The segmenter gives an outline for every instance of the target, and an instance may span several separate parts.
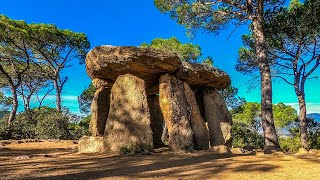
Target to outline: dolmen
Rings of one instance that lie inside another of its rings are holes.
[[[92,116],[90,123],[90,130],[91,136],[82,137],[79,141],[79,153],[86,153],[101,152],[130,153],[149,152],[159,147],[168,146],[172,151],[204,150],[214,146],[224,146],[231,147],[232,139],[231,127],[232,119],[225,102],[219,91],[229,86],[231,82],[229,76],[223,71],[208,65],[185,62],[181,62],[177,54],[149,48],[129,47],[99,46],[91,50],[86,56],[86,70],[96,90],[91,106]]]

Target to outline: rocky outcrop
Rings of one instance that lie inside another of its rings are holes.
[[[230,85],[230,78],[226,73],[209,65],[181,62],[176,54],[148,48],[100,46],[93,49],[87,54],[86,63],[86,69],[88,74],[92,79],[93,86],[98,89],[92,103],[92,119],[90,123],[90,131],[94,137],[84,139],[84,145],[97,142],[94,138],[103,136],[103,150],[126,153],[151,151],[154,147],[158,148],[167,145],[174,151],[197,149],[201,150],[216,146],[231,146],[232,137],[231,132],[231,117],[223,99],[218,90],[223,89]]]
[[[102,137],[85,136],[81,138],[78,143],[78,152],[81,153],[93,153],[102,152],[106,149],[104,147],[104,142],[103,137]]]
[[[194,136],[194,141],[195,149],[200,150],[208,149],[209,147],[209,133],[204,120],[197,105],[197,102],[194,93],[191,89],[189,85],[186,83],[184,83],[184,90],[186,101],[187,101],[190,115],[190,121],[192,129]]]
[[[190,114],[188,110],[188,105],[185,96],[184,91],[183,82],[171,75],[166,74],[160,77],[159,93],[160,97],[160,105],[168,131],[169,137],[169,145],[172,149],[177,151],[189,149],[193,148],[193,135],[192,130],[190,124]]]
[[[191,86],[199,87],[203,86],[208,87],[212,87],[218,89],[224,89],[230,85],[231,83],[230,77],[223,71],[208,65],[204,64],[198,64],[186,62],[182,62],[182,63],[177,73],[176,72],[176,77],[184,81]]]
[[[111,89],[113,84],[112,83],[107,81],[107,80],[99,78],[94,78],[92,81],[93,86],[98,89],[102,87],[106,87]]]
[[[91,105],[91,109],[92,115],[91,120],[89,126],[89,130],[92,136],[101,136],[101,138],[104,134],[105,127],[108,116],[110,103],[110,88],[100,87],[101,88],[97,89],[94,95]]]
[[[232,145],[232,134],[231,130],[232,126],[232,117],[229,111],[221,94],[216,90],[215,90],[208,89],[204,91],[204,95],[203,99],[205,112],[205,119],[208,124],[209,131],[210,137],[210,146],[215,146],[224,145],[230,148]]]
[[[129,74],[118,76],[111,90],[110,107],[109,113],[108,117],[104,136],[106,148],[114,152],[122,153],[123,152],[130,152],[149,151],[153,149],[153,145],[152,132],[150,126],[150,114],[147,102],[147,98],[145,90],[145,85],[143,80],[135,76]]]

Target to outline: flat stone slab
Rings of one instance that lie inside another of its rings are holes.
[[[159,81],[159,77],[163,74],[169,73],[173,73],[179,69],[181,63],[178,57],[175,53],[167,52],[149,48],[141,48],[129,46],[98,46],[93,49],[87,54],[86,61],[86,69],[88,74],[92,79],[97,78],[101,78],[112,83],[116,80],[118,76],[126,74],[131,74],[140,78],[145,81],[146,85],[156,83]]]
[[[86,69],[89,76],[93,79],[102,79],[107,86],[110,87],[120,75],[129,74],[136,76],[145,81],[147,89],[157,85],[159,81],[159,77],[164,74],[173,74],[193,87],[206,86],[215,88],[220,90],[228,87],[231,83],[230,77],[223,71],[209,65],[184,62],[181,63],[178,57],[175,53],[149,48],[142,48],[130,46],[98,46],[93,49],[87,54],[86,61]],[[102,82],[98,81],[98,85]]]
[[[176,77],[184,81],[191,86],[195,87],[204,86],[212,87],[220,90],[224,89],[230,85],[231,83],[230,76],[229,78],[228,74],[221,70],[213,67],[209,65],[201,64],[190,63],[186,62],[182,62],[182,63],[177,73],[176,72]]]

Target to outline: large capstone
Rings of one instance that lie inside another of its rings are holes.
[[[184,83],[184,89],[185,97],[187,101],[189,109],[191,119],[190,121],[194,136],[194,141],[195,149],[201,150],[208,149],[209,147],[209,133],[204,120],[198,107],[195,95],[194,94],[190,87],[187,83]]]
[[[108,116],[110,103],[110,88],[100,87],[101,88],[97,89],[94,95],[91,105],[91,109],[92,115],[90,123],[89,128],[90,131],[92,136],[101,136],[101,138],[104,134],[105,127]]]
[[[182,62],[182,63],[177,73],[176,72],[176,77],[177,77],[185,82],[191,86],[195,87],[199,87],[203,86],[212,87],[218,89],[224,89],[230,85],[231,83],[230,77],[225,72],[221,70],[205,64],[198,64],[186,62]]]
[[[205,120],[207,121],[209,130],[210,138],[210,146],[215,146],[224,145],[230,148],[232,145],[232,131],[231,133],[232,125],[232,117],[230,112],[229,112],[225,102],[222,95],[220,94],[218,90],[217,90],[208,89],[204,90],[204,95],[203,99],[205,112]]]
[[[188,110],[188,104],[185,98],[183,82],[171,75],[166,74],[160,77],[159,93],[160,95],[160,105],[166,125],[168,130],[169,138],[168,142],[170,147],[175,151],[186,150],[193,148],[193,135],[192,130],[190,124],[190,114]]]
[[[148,87],[157,84],[161,74],[170,73],[177,71],[180,66],[181,62],[179,60],[178,56],[174,53],[148,48],[128,47],[100,46],[93,48],[87,55],[86,60],[86,69],[88,74],[92,79],[97,78],[101,78],[107,81],[112,83],[116,80],[119,75],[127,74],[128,73],[143,79]]]
[[[137,77],[130,74],[120,75],[117,79],[113,85],[111,92],[109,116],[107,122],[104,136],[106,148],[114,152],[123,153],[142,152],[153,150],[153,142],[152,131],[150,125],[150,114],[147,102],[147,97],[145,89],[145,84],[143,80]]]

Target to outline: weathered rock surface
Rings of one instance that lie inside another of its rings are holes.
[[[188,105],[185,96],[184,91],[183,82],[171,75],[166,74],[160,77],[159,93],[160,97],[160,105],[164,118],[164,120],[168,129],[169,139],[169,144],[170,148],[176,151],[184,150],[193,148],[193,135],[192,130],[190,124],[190,114],[188,110]]]
[[[101,87],[97,89],[93,98],[91,106],[92,117],[90,122],[89,129],[91,133],[92,136],[103,136],[104,134],[105,127],[108,116],[110,105],[110,92],[111,90],[109,88]]]
[[[150,114],[147,102],[147,96],[145,90],[145,84],[143,80],[135,76],[129,74],[125,74],[118,77],[111,90],[110,108],[105,131],[104,137],[107,148],[112,151],[120,153],[127,153],[143,151],[148,151],[153,150],[153,140],[152,133],[150,125]]]
[[[190,121],[194,136],[194,143],[195,149],[200,150],[208,149],[209,147],[209,132],[207,128],[204,120],[202,117],[199,109],[197,103],[194,93],[191,89],[189,85],[186,83],[184,83],[184,89],[185,97],[187,101],[189,109],[191,116],[191,121]]]
[[[212,87],[218,89],[223,89],[229,86],[231,83],[230,77],[223,71],[221,70],[208,65],[201,64],[197,64],[186,62],[182,62],[181,66],[176,74],[177,77],[185,82],[191,86],[205,86]]]
[[[112,83],[116,80],[119,75],[127,74],[128,73],[138,77],[144,80],[147,85],[154,83],[158,83],[159,78],[161,74],[172,73],[176,71],[179,67],[181,63],[177,55],[173,53],[167,52],[162,51],[149,48],[127,47],[101,46],[93,48],[87,55],[86,60],[86,69],[88,74],[92,79],[97,78],[101,78],[106,80]]]
[[[209,132],[210,136],[210,144],[211,146],[215,146],[224,145],[230,148],[232,145],[232,134],[231,130],[232,126],[232,117],[229,111],[221,94],[216,90],[205,90],[203,99],[204,103],[205,115],[206,122],[208,123]]]
[[[174,53],[148,48],[130,47],[99,46],[93,49],[87,54],[86,63],[86,69],[88,74],[92,79],[93,86],[98,89],[92,103],[92,120],[89,125],[93,137],[104,137],[104,149],[115,152],[128,153],[152,151],[154,147],[161,147],[168,144],[173,151],[196,149],[207,149],[211,146],[224,146],[231,147],[232,139],[231,130],[232,120],[223,98],[218,91],[229,86],[231,82],[230,77],[223,71],[207,65],[184,62],[180,62],[178,56]],[[96,140],[86,139],[90,143]]]
[[[104,146],[104,142],[103,137],[84,136],[83,136],[84,137],[80,138],[78,145],[78,152],[81,153],[93,153],[102,152],[105,150]]]
[[[111,89],[113,84],[112,83],[107,81],[107,80],[99,78],[94,78],[92,81],[93,86],[98,89],[102,87],[106,87]]]
[[[220,146],[212,146],[210,149],[210,151],[214,152],[214,154],[225,155],[232,155],[232,153],[229,147],[222,145],[218,145]]]

